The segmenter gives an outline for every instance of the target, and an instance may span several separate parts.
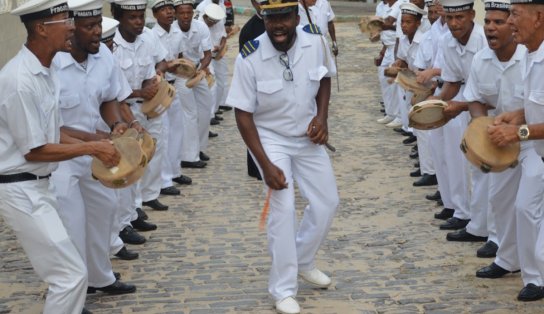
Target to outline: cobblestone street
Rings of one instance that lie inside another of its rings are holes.
[[[336,23],[340,54],[338,61],[340,88],[338,93],[334,78],[329,118],[330,142],[338,151],[330,154],[335,170],[341,201],[331,231],[318,255],[317,266],[333,278],[333,286],[327,290],[315,290],[301,281],[298,297],[303,313],[325,314],[378,313],[544,313],[543,302],[523,303],[516,301],[516,295],[523,286],[519,273],[494,280],[476,279],[476,269],[491,263],[491,259],[477,259],[475,251],[482,243],[452,243],[446,241],[446,232],[438,230],[439,221],[433,218],[433,213],[441,209],[425,199],[424,195],[436,192],[434,188],[413,188],[409,172],[413,170],[413,160],[409,159],[410,146],[401,145],[403,137],[375,122],[380,116],[380,92],[372,60],[379,48],[360,32],[356,22]],[[137,284],[138,291],[133,295],[109,296],[100,293],[88,295],[86,307],[94,313],[174,313],[178,314],[243,313],[275,313],[267,291],[269,260],[265,234],[258,229],[259,215],[266,196],[262,183],[246,175],[246,149],[236,127],[233,111],[226,111],[221,125],[210,128],[220,136],[211,140],[208,154],[211,158],[207,168],[183,170],[193,179],[193,185],[181,187],[183,195],[160,197],[171,208],[164,213],[145,208],[151,221],[158,224],[159,230],[143,233],[149,239],[143,246],[129,246],[141,254],[136,261],[113,260],[114,270],[121,272],[123,281]],[[0,313],[40,313],[47,286],[38,279],[11,231],[0,221],[0,288]],[[230,39],[228,56],[231,71],[238,46],[237,39]],[[298,197],[299,214],[306,203]],[[237,17],[237,24],[241,25],[248,17]]]

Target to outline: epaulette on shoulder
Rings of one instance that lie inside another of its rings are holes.
[[[319,27],[315,24],[308,24],[302,28],[304,29],[303,30],[308,33],[313,34],[317,34],[321,35],[322,34]]]
[[[259,41],[257,40],[250,40],[244,44],[240,52],[240,53],[244,59],[245,58],[251,54],[256,51],[259,46]]]

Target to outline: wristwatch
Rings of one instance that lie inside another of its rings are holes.
[[[528,126],[525,124],[526,125],[521,125],[518,130],[518,136],[520,140],[521,141],[525,141],[529,139],[530,133]]]

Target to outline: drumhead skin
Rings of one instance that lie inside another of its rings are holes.
[[[158,91],[152,99],[144,101],[141,108],[142,112],[149,118],[153,118],[157,117],[166,111],[170,106],[175,96],[175,88],[164,79],[160,78],[159,88]]]
[[[409,126],[421,130],[427,130],[439,128],[447,123],[447,121],[443,113],[444,109],[447,105],[447,103],[443,101],[439,100],[427,100],[418,103],[410,108],[409,115]]]
[[[180,77],[185,78],[187,79],[195,76],[196,72],[196,67],[194,63],[187,59],[181,58],[172,61],[169,63],[169,67],[176,66],[175,71],[174,69],[174,74]]]
[[[430,85],[425,85],[417,83],[416,74],[412,71],[408,69],[401,69],[397,74],[395,81],[398,84],[405,90],[413,93],[412,104],[416,104],[420,102],[425,100],[426,98],[432,94],[432,89]]]
[[[144,169],[147,164],[147,159],[142,150],[139,143],[134,138],[128,137],[120,137],[113,140],[113,146],[117,149],[121,156],[119,164],[115,167],[109,168],[105,167],[101,161],[95,157],[93,157],[91,168],[93,177],[100,181],[104,186],[115,189],[126,187],[134,183],[143,175],[143,170],[139,176],[135,176],[135,174],[139,173],[139,167]]]
[[[492,143],[489,137],[488,131],[488,127],[493,124],[494,117],[479,117],[472,120],[465,131],[460,147],[468,160],[475,166],[485,173],[492,172],[500,172],[505,170],[510,167],[514,167],[518,164],[518,160],[520,149],[520,143],[516,142],[504,147],[500,147]]]
[[[194,77],[186,81],[186,87],[191,88],[192,88],[202,80],[206,75],[206,73],[205,72],[200,70],[197,73]]]

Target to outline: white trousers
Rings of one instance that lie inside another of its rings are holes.
[[[398,113],[398,105],[396,102],[396,96],[394,95],[394,91],[396,84],[389,84],[388,81],[389,78],[384,76],[384,70],[391,65],[394,61],[394,45],[390,45],[392,46],[388,46],[385,53],[381,64],[378,68],[378,76],[380,84],[382,94],[382,98],[384,102],[384,106],[386,115],[392,117],[397,117]]]
[[[56,211],[58,205],[55,196],[49,190],[49,180],[33,180],[7,184],[0,184],[0,212],[5,222],[14,232],[38,276],[49,285],[43,312],[45,314],[80,314],[85,304],[87,284],[87,273],[84,261],[68,235],[64,226]]]
[[[178,78],[175,84],[177,94],[180,100],[183,114],[182,151],[182,160],[190,162],[199,161],[199,152],[207,150],[211,108],[214,104],[210,90],[205,79],[201,80],[198,84],[191,89],[185,86],[186,80]]]
[[[496,231],[488,225],[489,190],[489,174],[483,172],[478,168],[471,164],[470,163],[469,168],[471,175],[471,179],[470,183],[471,188],[470,199],[470,218],[471,220],[466,227],[467,232],[471,234],[483,237],[489,237],[489,228],[494,235]]]
[[[219,60],[212,59],[212,64],[215,74],[215,79],[216,81],[214,85],[215,87],[215,103],[212,109],[212,118],[215,113],[219,108],[219,106],[225,105],[226,100],[228,92],[228,66],[227,62],[225,58],[222,58]]]
[[[182,173],[181,167],[182,155],[183,126],[183,114],[181,104],[176,94],[175,100],[172,104],[167,113],[168,115],[168,141],[167,158],[168,164],[164,167],[168,168],[170,179],[170,187],[172,184],[171,178],[179,177]]]
[[[115,282],[111,262],[109,258],[110,246],[110,233],[117,207],[115,192],[111,189],[107,188],[98,181],[92,178],[91,169],[92,158],[88,156],[83,156],[77,158],[61,162],[56,170],[52,173],[51,184],[58,201],[59,206],[57,210],[68,234],[81,255],[87,266],[88,278],[88,285],[94,287],[105,287]]]
[[[431,130],[429,130],[429,141],[430,153],[434,167],[438,184],[438,189],[440,192],[441,198],[445,208],[453,209],[454,207],[451,199],[450,192],[449,182],[448,178],[446,162],[447,162],[445,155],[444,129],[443,127]]]
[[[333,169],[324,147],[313,144],[307,137],[295,138],[287,138],[283,137],[282,140],[261,140],[265,151],[269,159],[284,172],[288,185],[287,189],[272,192],[270,202],[270,210],[267,224],[268,246],[272,261],[268,289],[274,299],[279,300],[289,296],[296,296],[298,288],[297,279],[298,271],[306,271],[315,268],[315,256],[321,244],[327,235],[335,213],[339,200]],[[306,208],[300,226],[297,222],[295,207],[295,195],[294,184],[296,180],[302,197],[310,203]]]
[[[169,157],[168,153],[169,143],[169,135],[168,137],[170,127],[169,126],[169,122],[168,113],[171,107],[166,110],[166,112],[161,115],[162,119],[162,128],[161,137],[163,140],[163,148],[164,152],[163,153],[162,164],[160,169],[161,175],[161,188],[166,188],[172,186],[173,184],[171,180],[173,177],[171,173],[170,161],[168,157]]]
[[[467,125],[467,116],[465,112],[443,125],[444,147],[445,175],[448,181],[449,193],[451,199],[452,207],[455,211],[453,216],[460,219],[470,219],[469,194],[468,183],[467,179],[468,163],[461,150],[460,147],[464,131]]]

